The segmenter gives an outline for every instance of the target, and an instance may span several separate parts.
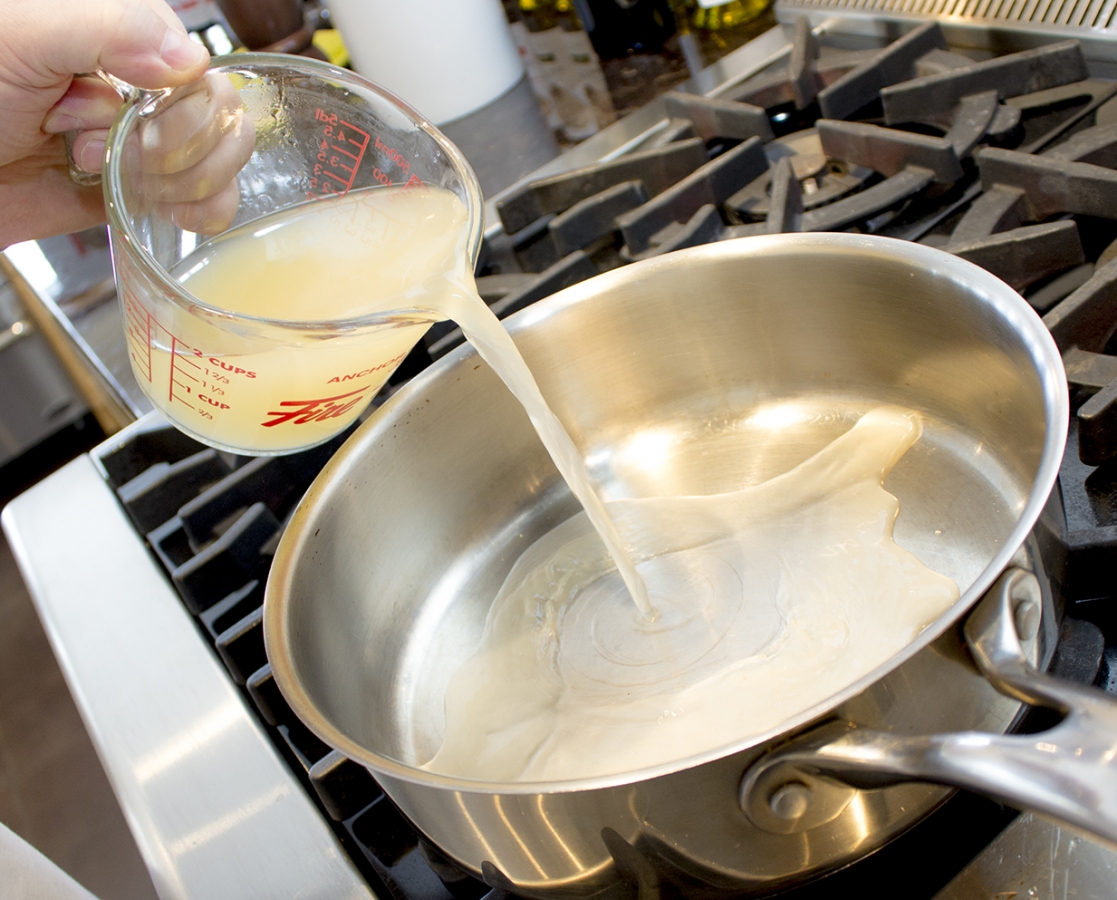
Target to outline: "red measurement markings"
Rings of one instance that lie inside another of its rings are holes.
[[[179,402],[206,418],[213,419],[213,414],[189,401],[196,400],[219,410],[231,409],[230,405],[210,395],[224,396],[230,379],[218,369],[206,368],[205,362],[251,378],[256,378],[255,373],[223,363],[211,357],[207,359],[202,351],[185,343],[160,324],[134,295],[125,289],[122,294],[124,303],[125,333],[136,372],[150,383],[154,382],[153,359],[153,334],[161,334],[170,344],[170,361],[167,391],[168,403]]]
[[[351,189],[370,141],[370,135],[353,124],[319,108],[315,112],[315,119],[322,123],[319,133],[318,150],[313,167],[308,197],[313,198],[331,195],[343,195]]]
[[[422,182],[418,177],[410,172],[411,164],[399,150],[390,146],[377,137],[375,140],[374,147],[382,161],[381,166],[390,163],[398,170],[401,180],[406,177],[405,187],[422,186]],[[391,176],[380,168],[374,167],[371,175],[384,186],[390,185],[393,181]]]
[[[144,377],[150,384],[153,380],[151,350],[151,340],[152,316],[135,299],[126,289],[123,294],[123,301],[126,337],[136,372]]]
[[[199,378],[189,370],[193,369],[196,373],[202,368],[178,350],[179,345],[186,346],[172,335],[171,340],[171,353],[168,398],[169,403],[177,400],[192,409],[196,408],[184,398],[183,393],[191,394],[195,391],[190,385],[180,379],[184,378],[195,383],[199,383]]]

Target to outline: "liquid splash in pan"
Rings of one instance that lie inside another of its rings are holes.
[[[758,736],[839,692],[899,652],[959,597],[958,587],[893,542],[900,502],[882,487],[886,475],[922,433],[920,414],[889,406],[872,409],[848,432],[793,469],[766,482],[725,494],[614,501],[606,509],[635,556],[658,616],[650,620],[636,610],[609,557],[584,515],[579,513],[535,542],[517,561],[492,605],[480,645],[452,678],[446,694],[446,729],[442,747],[424,768],[469,779],[500,781],[568,780],[630,771],[679,760]]]

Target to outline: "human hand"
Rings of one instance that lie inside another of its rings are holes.
[[[76,231],[105,220],[101,187],[81,187],[70,179],[63,133],[80,131],[72,147],[76,163],[91,172],[100,169],[107,129],[122,101],[100,78],[74,76],[101,69],[137,87],[154,89],[189,84],[204,74],[209,54],[189,38],[174,12],[160,0],[43,0],[34,4],[21,0],[0,0],[0,119],[5,125],[0,131],[0,248],[17,241]]]
[[[255,129],[228,74],[211,71],[199,80],[173,90],[158,99],[152,111],[143,115],[121,144],[121,181],[127,185],[126,207],[131,215],[155,214],[183,230],[209,235],[225,230],[236,216],[240,199],[236,176],[251,156],[255,146]]]

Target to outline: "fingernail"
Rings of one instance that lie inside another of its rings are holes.
[[[173,225],[184,231],[197,231],[205,220],[205,211],[203,203],[193,202],[187,203],[178,203],[170,205],[170,219]]]
[[[167,30],[160,51],[162,60],[170,67],[174,69],[189,69],[208,59],[208,53],[202,45],[193,41],[189,37],[172,28]]]
[[[55,134],[79,130],[84,127],[84,121],[74,116],[55,109],[48,114],[43,123],[42,130],[48,134]]]
[[[104,140],[91,140],[85,144],[77,155],[76,161],[80,168],[89,172],[101,172],[106,145]]]

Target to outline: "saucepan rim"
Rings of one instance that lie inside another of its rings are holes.
[[[794,246],[803,252],[844,250],[908,261],[913,265],[966,285],[977,301],[989,304],[1013,330],[1033,360],[1046,362],[1036,371],[1043,397],[1046,430],[1039,465],[1026,501],[1009,536],[977,578],[942,616],[900,652],[849,686],[763,734],[666,763],[620,773],[571,780],[508,782],[477,781],[422,770],[369,750],[348,737],[317,709],[300,681],[290,653],[289,608],[290,589],[304,546],[331,493],[376,440],[376,422],[449,371],[477,354],[467,343],[421,372],[384,404],[346,443],[325,466],[294,513],[277,548],[266,589],[263,617],[265,645],[276,683],[296,715],[323,741],[375,772],[404,781],[461,792],[520,795],[601,790],[667,776],[756,748],[782,735],[790,735],[860,693],[928,646],[956,623],[995,582],[1034,527],[1055,484],[1064,451],[1069,415],[1069,395],[1061,355],[1043,321],[1017,292],[983,268],[932,247],[885,237],[836,233],[748,237],[678,251],[601,274],[559,292],[524,309],[504,322],[513,335],[635,278],[655,278],[658,272]]]

